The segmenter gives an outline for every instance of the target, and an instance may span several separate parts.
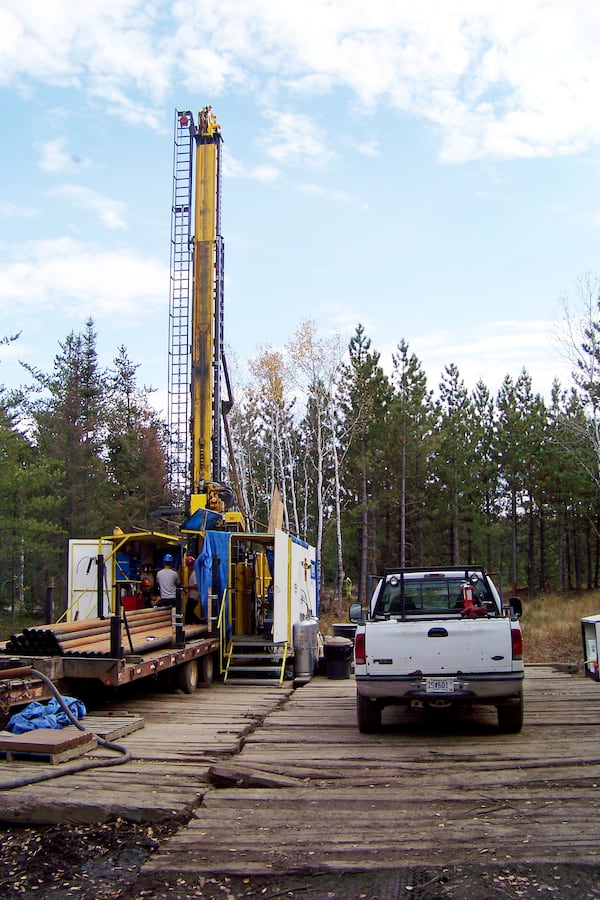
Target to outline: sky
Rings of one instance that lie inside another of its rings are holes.
[[[64,339],[94,318],[101,365],[110,365],[122,343],[138,368],[139,383],[155,388],[154,405],[166,411],[174,111],[213,105],[223,136],[222,230],[225,244],[225,338],[240,369],[265,348],[282,349],[305,319],[314,319],[320,334],[349,340],[360,322],[387,367],[401,339],[418,356],[434,390],[445,366],[455,363],[469,389],[481,378],[494,394],[507,374],[515,379],[525,366],[536,390],[548,396],[553,377],[568,385],[571,367],[555,335],[564,299],[576,300],[578,279],[597,274],[600,227],[600,6],[583,0],[257,0],[0,0],[0,107],[3,117],[0,210],[0,336],[21,335],[0,351],[0,384],[11,387],[31,381],[21,362],[48,373]]]

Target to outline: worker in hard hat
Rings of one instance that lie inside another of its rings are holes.
[[[173,567],[174,560],[172,554],[168,553],[163,556],[163,566],[157,573],[156,578],[156,582],[160,595],[157,605],[175,605],[176,597],[176,591],[180,584],[179,576],[177,572]]]
[[[188,569],[187,592],[187,599],[185,609],[185,624],[198,624],[201,620],[199,614],[199,593],[196,573],[195,568],[195,558],[191,555],[186,557],[186,565]]]

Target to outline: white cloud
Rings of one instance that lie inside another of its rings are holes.
[[[594,98],[600,71],[596,48],[600,34],[600,16],[587,0],[491,0],[483,5],[479,0],[431,0],[409,6],[382,0],[329,0],[306,0],[301,4],[283,4],[275,0],[247,0],[222,4],[203,2],[201,17],[197,3],[178,4],[173,10],[198,46],[207,34],[219,59],[219,90],[226,90],[228,74],[238,82],[243,68],[248,82],[269,93],[269,104],[274,105],[277,91],[318,95],[338,88],[349,89],[357,100],[357,114],[383,103],[432,123],[439,133],[442,157],[450,162],[491,157],[525,157],[577,152],[600,141],[600,112]]]
[[[16,218],[31,218],[39,215],[39,210],[32,207],[26,207],[13,202],[7,201],[0,203],[0,218],[5,218],[9,219]]]
[[[224,149],[223,156],[223,171],[226,176],[233,178],[243,178],[257,181],[263,183],[273,183],[279,178],[280,174],[279,168],[270,164],[262,164],[253,166],[245,163],[235,157],[228,151]]]
[[[123,213],[125,208],[123,203],[104,196],[91,189],[76,185],[64,185],[53,190],[51,194],[67,199],[80,208],[91,210],[96,213],[103,225],[109,229],[126,229],[127,226],[123,217]]]
[[[68,152],[65,138],[58,137],[53,139],[46,141],[40,145],[40,154],[39,165],[42,170],[50,174],[60,174],[72,171],[88,165],[87,161],[83,160],[75,154]]]
[[[378,142],[375,140],[371,140],[363,142],[357,146],[357,151],[362,155],[372,158],[376,157],[381,156],[381,152],[379,148]]]
[[[560,337],[560,323],[536,320],[524,321],[497,321],[470,326],[462,326],[459,332],[433,329],[411,336],[400,333],[393,343],[373,319],[369,311],[352,309],[346,306],[332,303],[323,303],[319,326],[323,333],[338,334],[346,344],[354,334],[358,323],[363,325],[366,338],[371,341],[371,351],[380,353],[380,364],[389,377],[393,370],[392,356],[397,355],[399,342],[402,338],[407,341],[410,354],[414,353],[427,377],[428,388],[437,395],[444,368],[452,363],[456,365],[467,388],[471,392],[481,380],[495,397],[507,375],[516,380],[524,368],[531,377],[533,392],[541,394],[549,402],[553,381],[558,378],[564,390],[571,386],[572,363],[565,354]]]
[[[129,119],[135,109],[133,95],[139,91],[150,101],[161,100],[171,79],[170,73],[176,48],[163,39],[163,28],[166,23],[162,4],[154,0],[114,0],[109,4],[99,0],[88,0],[84,3],[74,4],[69,0],[54,0],[50,3],[3,0],[0,16],[0,85],[23,84],[32,81],[55,87],[76,88],[104,100],[110,111]],[[151,117],[145,122],[154,128],[160,119]]]
[[[564,388],[571,383],[571,366],[565,358],[553,335],[556,323],[545,321],[533,320],[528,321],[495,321],[469,327],[462,327],[459,333],[443,331],[428,331],[409,340],[410,350],[420,359],[427,374],[429,386],[437,391],[443,369],[452,363],[456,365],[468,389],[472,390],[480,379],[493,394],[497,393],[506,375],[516,379],[524,368],[532,378],[533,391],[549,399],[554,378],[559,379]],[[387,354],[391,360],[392,348],[388,348]]]
[[[154,311],[164,310],[168,294],[169,270],[154,259],[144,257],[130,250],[108,250],[66,238],[33,242],[13,250],[12,261],[0,263],[0,310],[4,316],[17,314],[24,321],[29,313],[41,317],[51,313],[72,316],[79,320],[91,314],[95,320],[118,318],[123,324],[143,320]],[[8,256],[5,247],[4,260]]]
[[[439,136],[441,157],[449,162],[494,157],[530,157],[581,152],[600,143],[600,108],[596,97],[600,74],[600,12],[587,0],[428,0],[412,5],[380,0],[306,0],[301,4],[267,0],[174,0],[169,5],[155,0],[93,0],[75,5],[69,0],[47,3],[4,0],[0,12],[0,85],[39,83],[79,89],[104,103],[107,110],[131,122],[159,129],[164,118],[156,107],[176,83],[191,91],[219,94],[232,89],[245,91],[253,104],[264,103],[273,128],[267,151],[278,164],[325,160],[330,147],[320,129],[292,112],[272,113],[290,99],[336,91],[361,117],[381,104],[431,123]]]
[[[343,190],[333,190],[322,185],[311,183],[305,183],[297,186],[296,190],[300,193],[319,198],[321,198],[339,203],[348,204],[352,205],[364,210],[369,209],[367,204]]]
[[[322,130],[305,115],[288,112],[278,112],[274,110],[266,110],[265,117],[272,123],[269,132],[263,137],[261,142],[266,148],[267,154],[279,164],[291,163],[318,167],[324,165],[333,155],[327,144]]]

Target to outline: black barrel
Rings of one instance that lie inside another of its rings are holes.
[[[351,640],[347,638],[339,636],[335,636],[331,637],[327,636],[324,641],[324,653],[326,669],[326,676],[330,679],[348,679],[350,676],[353,653],[353,645]]]

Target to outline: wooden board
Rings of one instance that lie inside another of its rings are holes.
[[[127,715],[115,716],[102,716],[96,714],[92,715],[87,715],[82,719],[82,723],[89,732],[111,742],[144,728],[145,724],[144,718],[140,716]],[[76,726],[68,726],[66,730],[76,730]]]
[[[95,738],[90,732],[82,732],[75,729],[71,732],[67,729],[56,730],[55,729],[38,729],[19,735],[4,732],[0,733],[0,758],[12,763],[16,760],[33,760],[47,762],[55,765],[84,755],[94,749],[97,745]]]

